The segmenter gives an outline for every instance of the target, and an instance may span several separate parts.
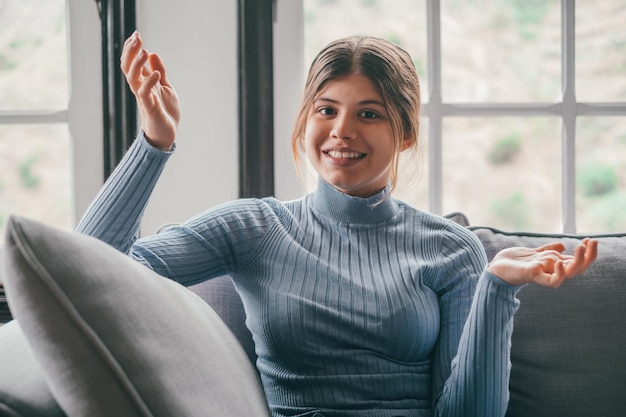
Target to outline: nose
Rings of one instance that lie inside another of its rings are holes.
[[[353,117],[348,114],[344,114],[335,116],[333,127],[331,133],[331,137],[343,140],[352,140],[356,139],[357,135],[357,124]]]

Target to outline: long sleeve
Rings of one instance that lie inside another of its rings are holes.
[[[102,240],[121,251],[127,254],[138,236],[140,222],[150,196],[163,169],[172,152],[164,152],[155,148],[148,144],[143,134],[140,133],[90,205],[83,216],[76,230],[82,233],[90,235]]]
[[[492,274],[486,271],[480,276],[473,299],[469,315],[464,327],[459,343],[457,355],[453,361],[451,373],[436,404],[435,416],[452,416],[501,417],[505,414],[509,399],[508,386],[510,371],[510,343],[513,326],[513,316],[519,305],[515,295],[519,288],[508,285]]]
[[[247,264],[248,258],[254,255],[269,230],[279,222],[269,203],[256,199],[242,199],[216,206],[161,234],[138,238],[141,220],[151,194],[167,162],[173,151],[165,152],[151,146],[141,132],[111,175],[107,180],[81,219],[77,231],[100,239],[164,276],[187,285],[193,284],[216,276],[234,272]]]

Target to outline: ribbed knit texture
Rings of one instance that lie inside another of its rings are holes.
[[[257,364],[273,416],[313,416],[317,412],[326,417],[405,416],[504,416],[508,399],[509,356],[513,314],[517,308],[516,289],[483,270],[487,261],[481,244],[471,232],[443,218],[419,211],[389,196],[377,205],[389,190],[367,199],[346,196],[321,180],[315,192],[295,201],[281,202],[272,198],[239,200],[217,206],[163,233],[134,241],[147,200],[169,155],[154,149],[140,135],[91,206],[77,230],[96,236],[136,258],[161,274],[189,286],[218,275],[231,274],[242,297],[259,359]]]

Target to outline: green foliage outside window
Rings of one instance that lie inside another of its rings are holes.
[[[489,153],[488,158],[491,163],[495,165],[499,165],[507,163],[514,159],[514,157],[522,150],[522,138],[520,133],[514,132],[497,141],[493,148]]]
[[[615,169],[611,166],[598,163],[596,164],[590,164],[581,169],[579,175],[578,182],[582,190],[584,196],[589,197],[600,196],[608,194],[616,190],[617,186],[617,177]]]
[[[517,23],[519,32],[522,38],[529,40],[535,39],[537,36],[537,27],[542,21],[550,9],[550,8],[557,0],[506,0],[510,7],[513,14],[513,18]]]
[[[514,193],[505,198],[493,200],[491,204],[491,210],[493,214],[495,226],[505,225],[505,228],[512,230],[528,230],[530,223],[531,210],[530,209],[529,204],[522,192],[516,190]]]
[[[19,171],[20,180],[24,187],[31,189],[35,188],[39,185],[40,181],[40,177],[34,173],[33,166],[37,163],[40,158],[40,154],[32,155],[26,159],[20,164]]]

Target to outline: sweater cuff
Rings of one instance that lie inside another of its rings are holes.
[[[140,149],[148,155],[153,157],[167,159],[175,151],[176,147],[176,143],[173,143],[169,151],[164,151],[151,145],[148,141],[143,130],[140,130],[136,141],[139,142]]]
[[[527,284],[520,285],[518,286],[507,283],[496,275],[492,273],[485,269],[481,277],[481,280],[485,280],[490,283],[495,285],[500,288],[504,291],[514,296],[518,293],[520,289],[527,285]]]

